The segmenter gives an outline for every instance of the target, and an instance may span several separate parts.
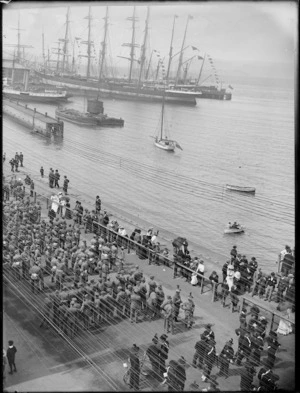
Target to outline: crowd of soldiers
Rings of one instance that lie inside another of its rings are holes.
[[[73,337],[82,330],[88,330],[103,323],[111,323],[114,319],[130,318],[131,324],[163,317],[165,332],[173,334],[181,309],[184,313],[183,321],[187,328],[192,328],[195,304],[191,293],[185,302],[181,298],[181,292],[179,286],[173,296],[165,296],[162,285],[157,284],[153,275],[147,283],[138,265],[129,272],[124,269],[126,242],[123,246],[116,237],[111,239],[105,229],[109,223],[109,218],[106,212],[101,215],[101,199],[97,196],[94,211],[84,211],[79,200],[69,217],[53,218],[48,221],[41,219],[41,204],[23,196],[14,201],[3,201],[3,221],[4,225],[3,248],[4,272],[11,278],[29,283],[32,293],[43,294],[45,289],[45,276],[50,276],[52,292],[43,299],[43,318],[40,327],[58,326],[68,337]],[[222,351],[217,356],[215,348],[216,343],[214,333],[209,324],[196,345],[192,365],[203,370],[202,382],[210,382],[210,389],[216,390],[218,383],[215,377],[211,375],[212,368],[218,364],[220,370],[219,376],[228,377],[230,363],[242,367],[241,376],[241,390],[252,390],[253,380],[257,372],[256,368],[262,365],[261,355],[267,343],[267,359],[257,375],[260,382],[259,390],[272,390],[278,378],[273,372],[276,355],[279,345],[276,333],[271,331],[266,338],[266,319],[259,315],[259,309],[253,306],[248,314],[246,309],[242,310],[240,318],[240,327],[235,331],[238,338],[238,349],[235,355],[232,348],[233,338],[226,342]],[[250,290],[250,281],[256,283],[259,278],[260,270],[254,257],[248,262],[244,256],[240,258],[234,246],[229,260],[223,267],[222,301],[226,301],[226,293],[239,295],[243,290]],[[162,346],[168,346],[166,333],[159,338],[154,337],[151,349],[147,352],[153,368],[161,376],[165,376],[170,390],[183,390],[186,377],[182,371],[185,360],[181,358],[166,365],[167,358],[166,351]],[[83,223],[85,233],[96,232],[90,242],[81,239],[81,227]],[[124,228],[114,220],[111,225],[124,236]],[[156,234],[150,229],[145,236],[150,244]],[[93,228],[95,215],[102,225],[98,228]],[[210,279],[218,282],[218,274],[214,271]],[[289,292],[294,285],[294,280],[289,277]],[[243,269],[250,276],[241,281]],[[65,220],[72,217],[75,221],[71,224]],[[140,237],[140,232],[134,231],[134,236]],[[269,301],[271,296],[269,291],[266,297]],[[272,273],[269,280],[275,280]]]

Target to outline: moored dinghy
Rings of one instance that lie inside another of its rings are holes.
[[[226,184],[226,189],[230,191],[233,191],[247,193],[255,193],[256,189],[253,187],[244,187],[232,185]]]

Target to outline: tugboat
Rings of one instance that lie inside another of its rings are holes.
[[[92,100],[88,100],[88,105],[86,113],[75,110],[71,108],[60,108],[56,109],[55,113],[57,120],[63,120],[71,122],[81,126],[88,126],[97,127],[95,126],[124,127],[124,120],[120,118],[119,119],[115,118],[109,117],[104,113],[103,102],[97,99]]]

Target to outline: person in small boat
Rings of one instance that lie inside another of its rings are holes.
[[[230,228],[235,229],[239,229],[239,224],[235,221],[231,226]]]
[[[165,138],[165,142],[164,140],[165,145],[169,145],[168,137],[166,135]]]

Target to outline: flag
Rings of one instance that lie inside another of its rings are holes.
[[[228,88],[232,89],[234,88],[230,85],[228,85]]]
[[[192,48],[192,50],[199,50],[197,47],[191,46]]]
[[[200,56],[198,56],[199,61],[200,60],[203,60],[204,58]]]

